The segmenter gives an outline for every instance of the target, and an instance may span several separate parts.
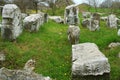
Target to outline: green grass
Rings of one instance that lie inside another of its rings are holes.
[[[36,60],[36,67],[35,71],[38,73],[42,73],[44,75],[49,76],[55,79],[59,80],[64,79],[62,80],[67,80],[70,78],[71,64],[71,45],[68,43],[66,33],[67,27],[66,25],[58,24],[55,23],[51,21],[49,21],[49,22],[45,24],[40,28],[39,32],[34,33],[30,33],[26,31],[25,30],[19,38],[18,38],[16,43],[9,42],[3,41],[0,37],[0,50],[4,50],[7,54],[7,59],[4,63],[3,66],[8,67],[6,68],[17,69],[22,69],[24,65],[27,60],[31,59],[31,58]]]
[[[47,24],[46,22],[43,26],[42,25],[39,31],[35,33],[31,33],[27,31],[23,31],[23,33],[17,38],[17,42],[13,42],[3,41],[0,37],[0,50],[4,50],[6,53],[6,61],[1,65],[7,68],[14,69],[22,69],[27,60],[31,59],[31,58],[36,60],[36,65],[35,72],[42,74],[45,76],[49,76],[54,79],[59,80],[71,80],[71,46],[67,39],[67,34],[66,34],[68,26],[67,25],[59,24],[56,23],[50,20]],[[110,29],[107,27],[106,27],[104,22],[101,22],[101,27],[99,31],[92,32],[85,28],[84,28],[80,25],[81,30],[80,39],[80,43],[89,42],[96,43],[101,51],[104,53],[109,60],[111,67],[111,80],[120,80],[120,58],[117,57],[119,50],[120,52],[120,47],[119,47],[112,49],[108,49],[107,47],[109,43],[114,42],[120,42],[120,37],[117,36],[117,30],[115,29]]]

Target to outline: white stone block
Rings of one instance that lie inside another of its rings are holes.
[[[2,19],[1,34],[3,39],[6,39],[11,41],[12,40],[16,39],[22,32],[22,21],[21,12],[19,8],[14,4],[6,4],[3,8],[2,15]]]
[[[113,28],[117,28],[117,19],[116,15],[112,14],[108,16],[107,23],[108,27]]]
[[[23,22],[25,29],[27,29],[31,32],[38,31],[40,27],[44,22],[44,21],[43,17],[39,14],[32,14],[32,15],[25,17],[25,20],[24,18]]]
[[[65,9],[64,18],[64,22],[65,24],[74,25],[78,25],[79,23],[79,18],[78,13],[79,15],[78,5],[74,4],[73,5],[67,6]]]
[[[110,64],[108,63],[108,59],[106,58],[102,52],[100,52],[96,44],[92,43],[81,43],[83,44],[72,45],[72,80],[97,80],[95,79],[97,76],[101,76],[101,79],[99,78],[96,79],[101,80],[107,80],[105,79],[110,80],[106,78],[109,78],[110,68]],[[106,74],[107,74],[109,75],[107,76],[102,76]],[[90,75],[92,78],[93,79],[89,79]]]

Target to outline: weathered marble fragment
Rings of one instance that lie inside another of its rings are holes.
[[[71,25],[70,25],[67,32],[68,36],[68,40],[69,40],[71,44],[78,44],[79,43],[80,31],[80,30],[79,26]]]
[[[14,4],[6,4],[3,8],[2,15],[2,19],[1,34],[3,39],[10,40],[10,41],[15,40],[22,32],[22,28],[23,30],[22,25],[22,21],[21,12],[19,8]]]
[[[107,22],[107,26],[111,28],[117,28],[117,19],[116,15],[112,14],[108,16]]]
[[[113,42],[109,44],[108,47],[109,48],[114,48],[120,46],[120,42]]]
[[[85,27],[86,27],[91,31],[99,30],[100,28],[99,24],[99,20],[95,20],[91,18],[87,18],[89,19],[84,19],[82,22],[82,26]]]
[[[72,45],[72,80],[109,80],[110,68],[110,64],[108,63],[108,59],[106,58],[102,52],[100,52],[96,44],[92,43],[84,43],[80,44]]]
[[[49,16],[49,20],[50,19],[56,22],[57,23],[64,23],[64,18],[63,20],[61,16]]]
[[[79,18],[78,13],[79,15],[78,11],[79,13],[78,8],[77,6],[79,5],[73,4],[73,5],[67,6],[65,9],[64,18],[64,22],[65,24],[74,25],[78,25],[79,23]]]
[[[32,14],[32,15],[25,17],[25,19],[23,21],[24,28],[30,31],[30,32],[34,32],[38,31],[40,27],[44,22],[43,16],[40,14]]]
[[[38,74],[34,72],[33,71],[34,67],[35,69],[35,61],[31,59],[30,60],[29,59],[25,65],[25,66],[23,70],[12,70],[5,68],[4,67],[0,69],[0,80],[51,80],[50,77],[44,77],[40,74]]]

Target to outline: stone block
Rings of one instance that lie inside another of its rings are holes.
[[[30,31],[30,32],[34,32],[38,31],[40,27],[44,22],[44,20],[42,16],[40,15],[42,14],[32,14],[32,15],[25,17],[25,19],[23,21],[24,28]]]
[[[107,26],[111,28],[116,28],[117,30],[117,19],[116,15],[112,14],[108,16],[107,22]]]
[[[79,43],[80,31],[80,30],[79,26],[71,25],[70,25],[67,32],[68,36],[68,40],[69,40],[71,44],[78,44]]]
[[[79,18],[78,13],[79,15],[78,11],[79,13],[78,8],[77,6],[79,5],[73,4],[73,5],[67,6],[65,9],[64,18],[64,22],[65,24],[74,25],[78,25],[79,23]]]
[[[106,58],[102,52],[100,52],[96,44],[92,43],[81,43],[83,44],[72,45],[72,80],[109,80],[110,78],[110,64],[108,63],[108,59]]]
[[[23,29],[22,26],[22,21],[21,12],[19,8],[14,4],[6,4],[3,8],[2,15],[2,19],[1,34],[3,39],[10,40],[10,41],[14,40],[21,34]]]

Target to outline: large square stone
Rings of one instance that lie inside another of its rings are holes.
[[[108,60],[104,55],[98,48],[96,44],[92,43],[81,43],[83,44],[72,45],[72,80],[109,80],[110,68],[110,63],[109,65]]]

